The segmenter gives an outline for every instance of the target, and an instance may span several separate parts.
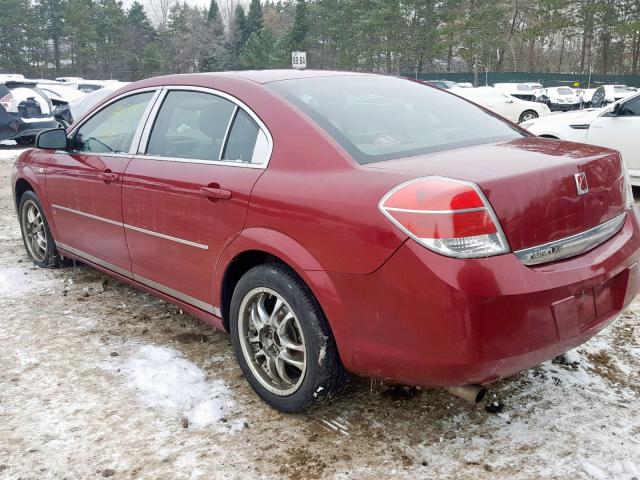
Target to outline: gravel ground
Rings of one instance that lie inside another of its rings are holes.
[[[517,479],[605,479],[628,480],[640,478],[640,306],[637,302],[603,333],[571,353],[492,386],[486,404],[472,406],[441,391],[423,391],[357,378],[343,399],[306,415],[286,416],[267,407],[254,395],[236,367],[228,335],[213,330],[173,306],[81,265],[53,271],[34,268],[24,253],[10,192],[10,170],[17,151],[0,150],[0,447],[0,479],[208,479],[219,478],[348,479],[398,478]]]

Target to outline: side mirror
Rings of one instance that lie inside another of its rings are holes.
[[[45,149],[67,149],[67,138],[66,131],[63,129],[57,128],[55,129],[46,130],[41,132],[36,136],[35,143],[36,148]]]

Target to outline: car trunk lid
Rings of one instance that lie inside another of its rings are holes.
[[[495,211],[512,250],[521,250],[571,236],[598,226],[622,213],[625,208],[624,172],[618,152],[598,147],[526,136],[520,139],[368,164],[366,168],[403,172],[412,177],[436,175],[474,182],[481,188]],[[588,187],[587,193],[579,194],[576,174],[584,174]]]

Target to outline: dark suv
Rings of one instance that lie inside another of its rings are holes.
[[[30,144],[39,131],[54,128],[58,125],[53,116],[53,106],[47,95],[38,88],[34,82],[19,80],[0,81],[0,141],[12,140],[21,145]]]

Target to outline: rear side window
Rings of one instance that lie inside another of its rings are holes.
[[[136,131],[147,106],[153,96],[154,92],[146,92],[129,96],[115,102],[101,110],[81,126],[77,132],[74,142],[74,150],[82,152],[107,153],[120,153],[129,152]]]
[[[341,76],[278,81],[266,85],[298,107],[330,134],[358,163],[367,163],[486,143],[522,138],[523,133],[497,117],[454,95],[430,88],[416,82],[393,77],[362,75],[347,75]]]
[[[243,110],[239,110],[234,120],[233,125],[230,131],[223,157],[223,160],[233,161],[237,161],[245,163],[251,163],[259,132],[259,128],[255,121]]]
[[[219,161],[226,133],[233,114],[235,110],[235,104],[228,100],[214,95],[200,92],[184,91],[170,91],[167,95],[156,118],[149,140],[146,155],[165,157]]]

